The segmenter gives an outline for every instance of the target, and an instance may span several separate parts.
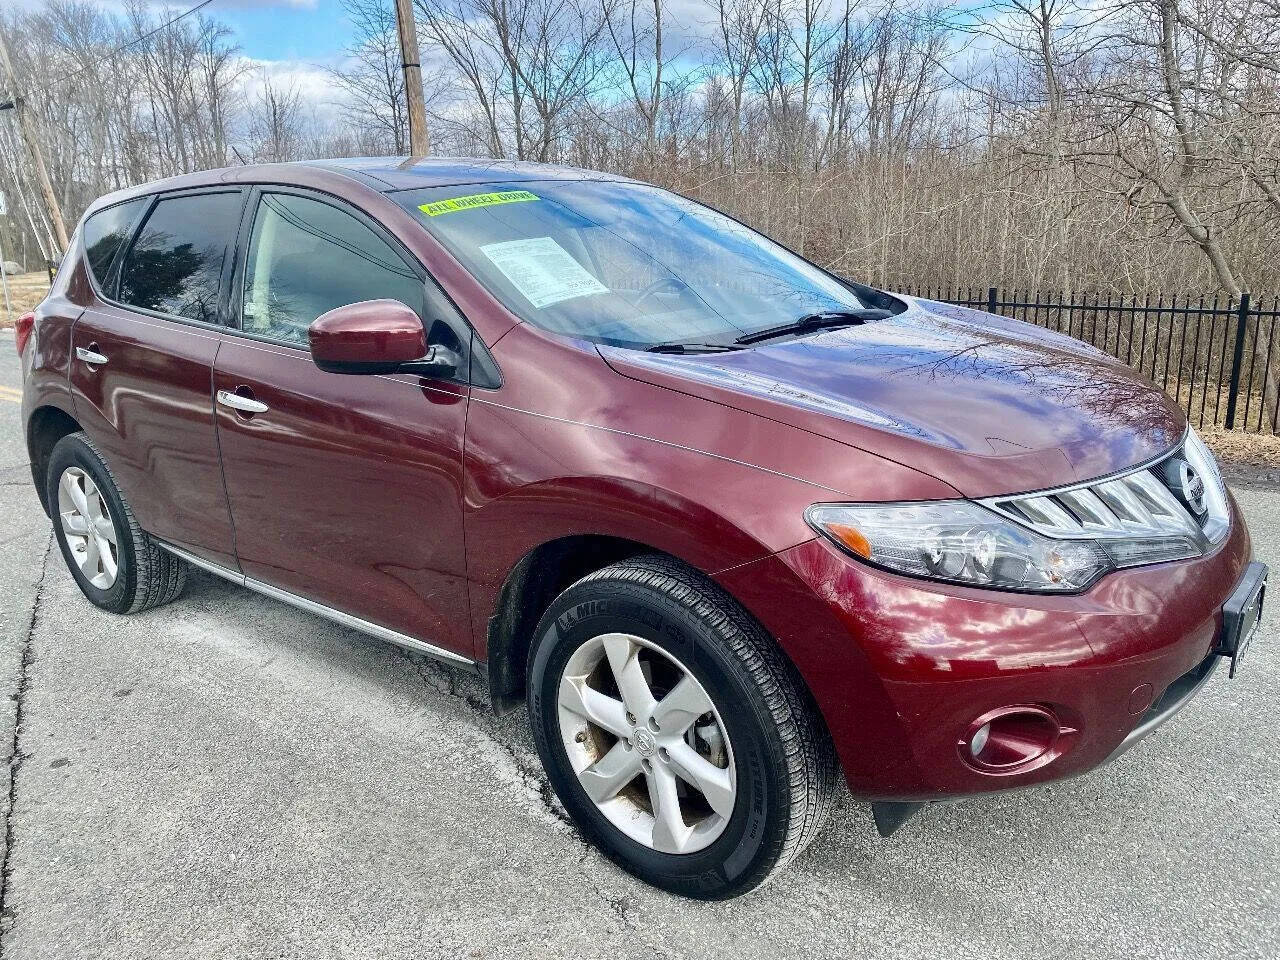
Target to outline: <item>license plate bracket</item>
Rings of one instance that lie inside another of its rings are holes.
[[[1219,655],[1230,658],[1230,677],[1234,678],[1238,667],[1256,633],[1260,621],[1266,593],[1268,569],[1265,564],[1255,561],[1249,564],[1244,574],[1223,607],[1223,627],[1217,651]]]

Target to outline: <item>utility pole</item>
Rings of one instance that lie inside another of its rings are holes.
[[[5,268],[5,261],[2,238],[0,240],[0,286],[3,286],[3,292],[6,317],[10,322],[14,319],[10,297],[7,274]],[[7,199],[4,194],[0,192],[0,218],[8,218]]]
[[[408,112],[410,156],[421,157],[428,155],[430,145],[427,127],[420,61],[420,55],[412,4],[412,0],[395,0]]]
[[[0,58],[6,75],[11,97],[11,105],[17,115],[20,131],[31,156],[39,185],[60,251],[66,251],[69,245],[69,238],[59,203],[51,182],[34,126],[25,108],[22,95],[4,37],[4,31],[0,27]]]

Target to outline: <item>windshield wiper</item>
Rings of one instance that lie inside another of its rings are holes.
[[[788,323],[763,329],[742,335],[735,339],[735,344],[750,344],[790,334],[795,334],[859,324],[870,321],[884,319],[893,315],[890,311],[876,308],[865,308],[854,310],[828,311],[804,315]]]
[[[670,342],[656,344],[645,348],[645,352],[672,354],[690,354],[699,353],[737,351],[745,348],[736,344],[710,343],[692,343]]]

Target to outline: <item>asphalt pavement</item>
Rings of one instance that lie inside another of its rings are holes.
[[[184,597],[168,607],[127,618],[102,613],[83,599],[63,565],[30,482],[15,395],[20,373],[8,333],[0,346],[0,745],[15,753],[0,792],[5,817],[0,950],[3,958],[160,957],[309,958],[821,958],[1268,958],[1280,958],[1280,675],[1275,604],[1238,679],[1219,675],[1179,717],[1113,764],[1082,778],[1026,792],[930,808],[887,841],[876,836],[866,805],[844,798],[817,844],[771,884],[743,898],[713,905],[680,900],[642,885],[611,865],[577,837],[549,792],[521,712],[500,722],[487,713],[482,682],[194,571]],[[1280,569],[1280,492],[1238,490],[1260,557]]]

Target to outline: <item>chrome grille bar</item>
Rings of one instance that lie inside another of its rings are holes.
[[[984,505],[1040,534],[1057,539],[1176,539],[1198,545],[1201,553],[1225,537],[1229,525],[1225,490],[1214,462],[1199,439],[1189,433],[1182,443],[1165,455],[1124,474],[1052,490],[982,500]],[[1201,514],[1192,509],[1185,493],[1176,492],[1178,469],[1190,465],[1211,488]]]

